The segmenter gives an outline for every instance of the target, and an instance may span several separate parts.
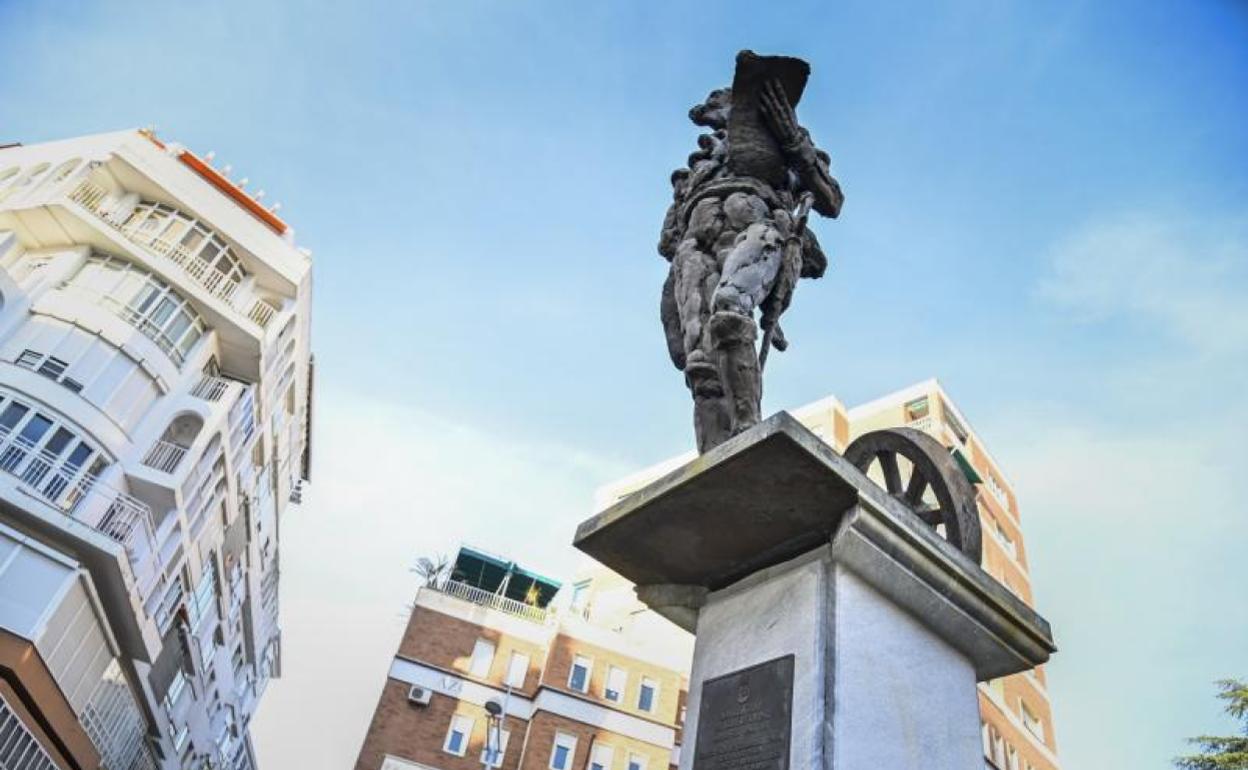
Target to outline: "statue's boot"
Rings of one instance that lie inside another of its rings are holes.
[[[690,353],[685,368],[686,382],[693,396],[695,431],[699,453],[704,453],[732,436],[732,417],[720,378],[718,367],[710,361],[701,350]]]
[[[718,357],[719,374],[732,414],[732,434],[737,435],[761,421],[761,396],[762,384],[758,356],[755,345],[757,337],[757,325],[751,317],[727,311],[713,313],[709,322],[710,336],[713,348]]]

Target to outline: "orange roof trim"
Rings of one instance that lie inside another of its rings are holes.
[[[280,235],[286,233],[290,227],[283,221],[210,165],[188,150],[182,150],[179,155],[179,159],[220,191],[229,197]],[[162,150],[168,147],[149,129],[140,129],[138,133],[145,137]]]
[[[184,150],[179,154],[178,158],[211,184],[279,234],[283,234],[289,229],[288,225],[215,169],[188,150]]]

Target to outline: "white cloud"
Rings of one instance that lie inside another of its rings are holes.
[[[1210,729],[1210,680],[1242,673],[1243,651],[1248,642],[1248,617],[1242,611],[1242,587],[1248,580],[1241,544],[1248,540],[1248,510],[1243,493],[1243,434],[1248,425],[1248,258],[1248,235],[1240,220],[1205,221],[1199,226],[1140,216],[1088,227],[1059,244],[1052,252],[1051,273],[1040,283],[1039,296],[1083,326],[1116,325],[1098,339],[1119,341],[1132,354],[1102,361],[1092,370],[1070,369],[1065,361],[1053,361],[1056,372],[1078,386],[1060,391],[1079,395],[1051,402],[1020,402],[986,428],[1018,488],[1039,609],[1052,623],[1061,648],[1049,670],[1061,753],[1089,767],[1167,768],[1169,758],[1184,749],[1183,738]],[[1131,704],[1148,704],[1148,721],[1166,728],[1140,731],[1141,718]]]
[[[1137,216],[1087,228],[1056,246],[1052,261],[1053,273],[1041,284],[1041,295],[1089,320],[1120,316],[1152,324],[1171,337],[1201,353],[1241,352],[1248,348],[1248,235],[1243,220],[1224,220],[1182,223]]]
[[[451,554],[462,541],[507,555],[555,577],[568,576],[579,560],[570,545],[576,524],[591,514],[593,486],[628,470],[612,461],[538,440],[501,435],[398,405],[368,402],[355,393],[318,392],[314,479],[306,494],[307,504],[285,515],[281,532],[283,677],[271,685],[256,718],[254,735],[262,766],[338,770],[354,763],[404,625],[405,612],[418,583],[408,569],[419,555]]]

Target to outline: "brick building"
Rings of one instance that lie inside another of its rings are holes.
[[[668,770],[678,750],[692,640],[649,612],[638,612],[629,586],[608,573],[592,573],[560,592],[561,584],[482,551],[462,548],[448,577],[421,587],[356,764],[356,770],[475,770],[486,766],[514,770]],[[492,719],[486,708],[493,702],[501,713]]]

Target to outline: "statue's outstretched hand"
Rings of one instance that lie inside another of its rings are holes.
[[[760,95],[760,111],[779,142],[786,147],[797,144],[803,138],[795,113],[779,80],[773,79],[765,83]]]

